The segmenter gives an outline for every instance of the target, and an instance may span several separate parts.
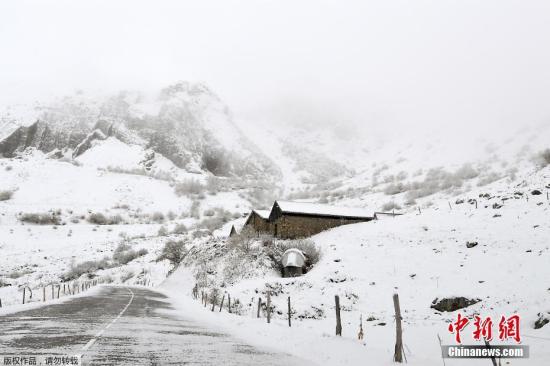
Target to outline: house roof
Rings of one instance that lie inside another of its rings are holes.
[[[252,212],[254,212],[259,216],[264,219],[268,219],[270,215],[270,211],[268,210],[252,210]]]
[[[305,214],[309,215],[324,216],[342,217],[365,218],[372,218],[373,216],[372,212],[368,212],[364,209],[360,208],[342,207],[323,204],[286,201],[276,201],[276,202],[283,213]]]

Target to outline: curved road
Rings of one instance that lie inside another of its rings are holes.
[[[87,365],[220,365],[224,366],[237,365],[274,365],[281,366],[304,365],[305,361],[282,354],[273,353],[250,346],[228,336],[200,326],[169,311],[162,311],[172,309],[163,294],[144,288],[135,288],[106,286],[87,296],[77,297],[63,303],[49,305],[0,317],[0,357],[4,355],[82,355],[82,364]]]

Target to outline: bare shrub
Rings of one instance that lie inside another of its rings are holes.
[[[187,233],[188,229],[183,223],[178,223],[174,228],[172,232],[174,234],[183,234]]]
[[[158,212],[154,212],[151,216],[151,218],[154,222],[161,223],[165,221],[165,217],[163,213],[156,211]]]
[[[14,191],[6,190],[2,191],[0,191],[0,201],[6,201],[11,199],[14,193]]]
[[[21,277],[25,275],[33,273],[33,271],[31,270],[22,270],[18,271],[13,271],[6,276],[11,279],[16,279]]]
[[[222,227],[225,222],[223,218],[219,217],[215,216],[217,217],[211,217],[203,219],[199,224],[198,222],[198,228],[206,229],[212,232]]]
[[[194,179],[188,179],[181,182],[176,183],[174,187],[174,191],[178,196],[197,195],[204,191],[204,187],[198,180]]]
[[[546,149],[538,153],[539,166],[540,165],[541,167],[545,167],[549,165],[550,165],[550,149]]]
[[[70,270],[61,276],[63,281],[68,281],[77,279],[84,274],[91,274],[99,270],[111,268],[114,266],[109,260],[107,256],[102,259],[97,261],[86,261],[79,264],[75,266],[71,266]]]
[[[161,226],[158,231],[158,236],[167,236],[169,234],[168,230],[165,226]]]
[[[406,191],[410,188],[408,186],[400,182],[396,183],[391,183],[387,185],[384,189],[384,193],[387,195],[395,195]]]
[[[166,242],[159,257],[158,256],[157,261],[165,260],[169,260],[172,265],[177,266],[185,257],[187,253],[185,246],[185,241],[173,241],[171,240]]]
[[[116,225],[120,224],[123,220],[121,216],[120,215],[116,215],[110,216],[108,217],[101,213],[93,213],[88,216],[87,221],[93,224],[100,225]]]
[[[148,254],[148,252],[146,249],[142,249],[136,252],[135,250],[131,249],[131,247],[125,243],[120,243],[115,250],[113,256],[113,260],[122,265],[124,265],[136,259],[141,256]]]
[[[190,210],[190,215],[192,218],[199,219],[200,217],[200,205],[201,205],[200,201],[196,200],[193,200]]]
[[[223,189],[223,185],[221,179],[221,178],[214,176],[209,176],[207,179],[206,189],[208,193],[214,195],[221,191]]]
[[[229,238],[227,243],[230,250],[236,250],[241,252],[245,254],[250,254],[252,250],[257,236],[254,230],[248,226],[243,228],[240,233]]]
[[[21,215],[19,219],[20,221],[25,222],[41,225],[59,225],[61,222],[61,220],[55,212],[50,213],[26,213]]]
[[[205,216],[206,216],[210,217],[215,215],[215,211],[212,209],[208,209],[203,212],[204,217]]]

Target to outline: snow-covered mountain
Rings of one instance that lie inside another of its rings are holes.
[[[235,124],[227,106],[205,85],[180,82],[152,94],[133,92],[124,92],[108,97],[89,97],[81,93],[61,99],[49,104],[7,109],[0,119],[0,153],[5,157],[11,157],[31,146],[46,153],[57,151],[57,156],[70,156],[75,159],[92,146],[92,141],[114,137],[128,145],[137,145],[163,155],[178,167],[189,172],[210,173],[220,176],[277,176],[278,171],[274,163],[243,134]]]

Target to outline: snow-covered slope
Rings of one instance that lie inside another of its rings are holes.
[[[312,359],[322,364],[360,365],[366,360],[378,365],[391,365],[395,333],[392,295],[398,292],[403,314],[404,341],[408,363],[414,365],[441,365],[438,335],[445,344],[454,344],[454,337],[447,329],[448,324],[456,319],[457,312],[441,312],[431,308],[433,300],[458,296],[481,301],[460,311],[471,318],[475,314],[499,320],[501,315],[520,314],[523,344],[530,345],[530,360],[510,364],[546,365],[550,360],[550,353],[546,346],[550,337],[550,326],[534,330],[534,323],[542,315],[550,318],[550,245],[550,202],[545,192],[550,189],[550,167],[520,176],[514,186],[501,180],[463,194],[465,202],[448,204],[446,199],[434,200],[432,207],[393,218],[339,227],[311,237],[321,251],[321,259],[310,272],[299,278],[283,278],[260,261],[249,260],[249,266],[259,266],[242,271],[253,273],[252,279],[244,273],[242,280],[228,283],[223,262],[212,261],[207,270],[210,287],[218,286],[243,304],[241,316],[255,317],[257,297],[265,298],[267,288],[271,289],[275,328],[252,323],[249,334],[240,328],[238,319],[215,319],[242,336],[263,345],[271,342],[282,349],[291,349],[298,355]],[[343,311],[344,341],[336,345],[326,334],[332,334],[335,326],[334,295],[339,295]],[[195,267],[181,267],[175,278],[186,279],[189,290],[205,268],[199,265]],[[291,297],[294,320],[292,331],[285,330],[287,297]],[[448,365],[484,365],[488,360],[447,360]],[[361,343],[356,337],[361,315],[366,339]],[[470,326],[463,335],[466,344],[477,343],[472,339]],[[234,257],[228,255],[226,265],[236,264]],[[468,198],[477,200],[478,206],[467,203]],[[215,243],[217,252],[223,253],[219,243]],[[183,283],[172,278],[170,284]],[[491,344],[500,343],[496,338]]]

